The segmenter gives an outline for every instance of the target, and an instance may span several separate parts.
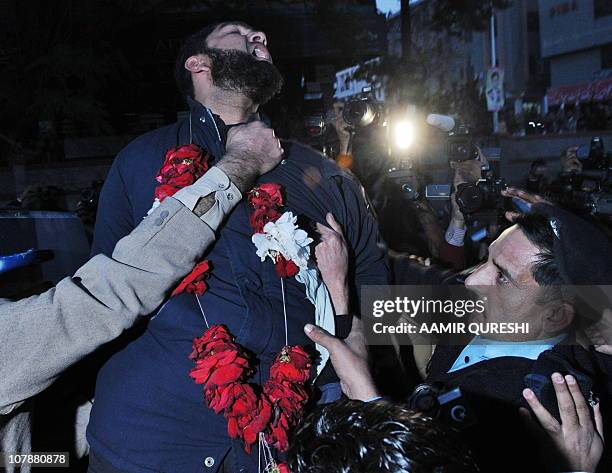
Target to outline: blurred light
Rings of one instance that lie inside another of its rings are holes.
[[[482,240],[487,237],[488,233],[486,228],[484,227],[483,227],[473,233],[471,237],[470,237],[472,241],[477,242],[481,241]]]
[[[414,132],[413,127],[411,122],[404,120],[397,122],[394,128],[394,134],[395,142],[396,146],[400,149],[405,149],[409,148],[412,144],[414,139]]]

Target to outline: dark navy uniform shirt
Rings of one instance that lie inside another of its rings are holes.
[[[92,451],[119,470],[127,472],[215,472],[229,451],[234,472],[257,472],[257,447],[251,456],[245,454],[240,443],[228,438],[226,420],[205,406],[202,390],[187,374],[194,365],[188,358],[194,338],[201,336],[206,329],[202,309],[210,325],[225,323],[241,344],[258,356],[259,368],[251,381],[260,384],[267,379],[270,365],[285,342],[284,323],[280,280],[271,261],[261,262],[251,241],[252,231],[248,221],[250,209],[244,199],[232,212],[218,233],[218,239],[207,254],[213,268],[208,291],[197,300],[193,294],[183,294],[167,301],[150,320],[144,333],[108,360],[98,375],[95,400],[87,435]],[[284,189],[286,209],[299,216],[299,224],[313,235],[314,222],[325,222],[325,214],[331,211],[343,227],[354,263],[351,272],[354,289],[364,284],[388,284],[388,267],[385,248],[379,240],[377,225],[367,207],[360,185],[334,163],[311,149],[297,143],[283,142],[287,160],[258,181],[279,183]],[[157,173],[169,148],[190,142],[190,126],[187,120],[149,133],[135,140],[117,156],[102,190],[92,252],[110,254],[116,242],[139,223],[152,205]],[[190,117],[193,142],[210,151],[215,162],[223,155],[227,127],[206,108],[192,100]],[[314,322],[314,308],[305,296],[304,287],[292,277],[286,281],[289,344],[313,345],[302,332],[304,324]]]

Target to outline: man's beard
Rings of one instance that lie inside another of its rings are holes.
[[[261,105],[265,104],[281,90],[283,83],[283,79],[278,69],[272,63],[257,59],[252,55],[242,51],[234,50],[208,49],[204,52],[211,60],[211,75],[214,85],[220,89],[240,93],[249,98],[254,104]]]

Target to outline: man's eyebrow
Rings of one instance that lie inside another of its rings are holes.
[[[497,268],[512,284],[516,286],[518,285],[512,276],[511,276],[509,271],[498,263],[495,259],[492,259],[493,263]]]
[[[222,23],[217,27],[217,31],[220,31],[228,27],[232,26],[237,28],[237,25],[234,24],[229,22],[224,22],[226,23]]]
[[[240,23],[229,22],[225,22],[220,24],[217,28],[218,31],[222,31],[228,27],[232,27],[239,30],[242,28],[243,29],[250,29],[244,25]]]

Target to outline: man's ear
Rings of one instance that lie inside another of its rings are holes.
[[[202,56],[191,56],[187,58],[184,65],[185,69],[193,73],[210,72],[210,66],[207,64]]]
[[[545,315],[544,326],[544,330],[548,333],[558,333],[568,329],[568,328],[573,322],[575,315],[575,310],[572,304],[568,302],[564,302],[554,307]]]

